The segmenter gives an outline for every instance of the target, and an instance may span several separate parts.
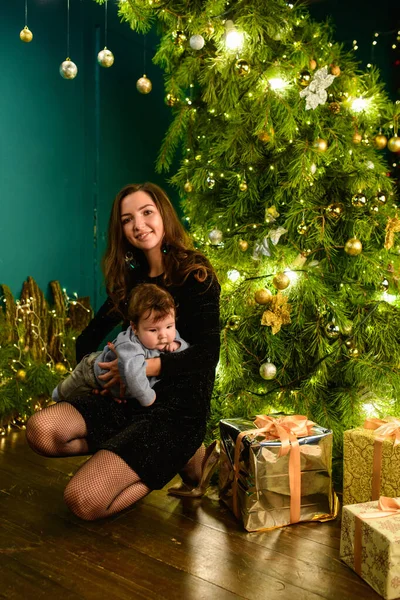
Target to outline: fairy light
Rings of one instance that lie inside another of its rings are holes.
[[[359,113],[365,111],[366,111],[369,106],[371,100],[360,97],[361,98],[356,98],[352,100],[351,105],[351,110],[354,112]]]
[[[268,80],[270,86],[272,90],[277,91],[285,89],[288,85],[288,82],[282,78],[276,77],[277,78],[272,78]]]
[[[225,28],[226,32],[225,37],[225,45],[228,50],[239,50],[243,46],[244,40],[244,36],[242,32],[238,32],[232,20],[227,20],[225,23]]]
[[[235,269],[233,269],[227,272],[227,276],[230,281],[234,283],[240,279],[241,275],[239,271]]]

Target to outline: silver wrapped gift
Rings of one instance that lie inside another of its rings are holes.
[[[241,419],[220,420],[221,448],[221,457],[219,481],[220,497],[243,523],[246,531],[257,531],[271,529],[302,521],[324,521],[334,519],[338,511],[338,500],[333,490],[331,474],[332,456],[332,431],[313,424],[308,426],[309,435],[302,437],[293,436],[286,454],[282,455],[282,446],[288,442],[282,442],[271,432],[259,432],[252,421]],[[295,476],[290,461],[296,457],[290,453],[297,450],[297,464]],[[298,504],[297,511],[293,509],[293,496]],[[279,422],[290,417],[278,417]],[[248,436],[242,433],[252,431]],[[235,447],[237,455],[235,468]],[[238,437],[240,447],[236,447]]]

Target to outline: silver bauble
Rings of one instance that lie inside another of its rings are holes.
[[[73,79],[77,76],[78,70],[78,69],[75,63],[73,62],[68,58],[66,60],[61,63],[59,70],[61,76],[65,79]]]
[[[222,230],[216,229],[211,230],[208,235],[210,241],[212,245],[217,245],[221,243],[223,236]]]
[[[261,364],[259,371],[260,375],[263,379],[267,380],[271,380],[275,378],[276,376],[277,370],[276,366],[272,363],[269,362]]]
[[[190,47],[195,50],[200,50],[204,47],[205,41],[202,35],[197,34],[192,36],[191,35],[189,42]]]
[[[152,82],[148,79],[146,75],[143,75],[142,77],[137,80],[136,85],[137,90],[142,94],[147,94],[151,92],[152,88]]]
[[[103,67],[108,68],[112,66],[114,62],[114,56],[112,52],[105,47],[105,48],[98,53],[97,58],[98,64]]]

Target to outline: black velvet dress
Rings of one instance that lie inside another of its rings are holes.
[[[168,286],[168,290],[174,298],[177,308],[177,328],[180,334],[191,346],[186,350],[178,353],[162,353],[161,358],[161,368],[160,381],[155,385],[156,401],[149,407],[142,407],[136,400],[130,400],[125,404],[120,404],[107,396],[92,395],[78,398],[70,401],[84,417],[87,426],[89,448],[92,453],[100,449],[107,449],[120,456],[140,477],[150,489],[159,489],[181,470],[199,447],[204,439],[220,346],[219,313],[219,301],[220,287],[217,281],[200,283],[191,274],[182,286]],[[77,360],[81,359],[84,355],[95,350],[105,337],[120,321],[115,312],[110,312],[113,303],[108,299],[77,340]],[[141,282],[151,282],[163,287],[162,277],[152,278],[135,275],[131,282],[133,287]]]

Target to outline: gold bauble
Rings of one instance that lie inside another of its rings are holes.
[[[183,31],[177,30],[172,33],[172,37],[175,45],[180,46],[185,42],[187,38]]]
[[[385,278],[381,281],[380,285],[380,289],[383,291],[387,291],[389,287],[389,282],[387,278]]]
[[[355,358],[359,356],[359,351],[357,347],[353,346],[349,348],[348,351],[349,356]]]
[[[16,373],[16,378],[20,381],[24,381],[26,378],[27,373],[26,372],[24,369],[18,369]]]
[[[383,205],[386,204],[387,200],[386,194],[383,192],[379,191],[377,195],[375,197],[375,201],[379,204]]]
[[[147,94],[151,92],[152,88],[152,82],[149,80],[145,74],[142,77],[137,80],[136,85],[137,90],[142,94]]]
[[[275,365],[272,363],[269,362],[261,364],[261,365],[259,369],[259,373],[262,378],[266,380],[271,380],[275,378],[276,377],[277,369]]]
[[[375,136],[374,140],[374,144],[376,148],[380,150],[385,148],[387,145],[388,141],[386,136],[382,134],[379,134]]]
[[[178,98],[172,94],[170,93],[168,93],[165,99],[166,104],[169,106],[173,106],[178,103]]]
[[[112,66],[114,62],[114,56],[112,52],[105,47],[105,48],[98,53],[97,58],[98,64],[103,67],[108,68]]]
[[[361,143],[362,139],[362,135],[358,132],[355,132],[352,139],[353,143],[357,144]]]
[[[190,181],[186,181],[186,183],[184,185],[184,191],[188,192],[189,193],[193,191],[193,187]]]
[[[396,135],[389,139],[387,146],[388,148],[391,152],[400,152],[400,137],[399,137]]]
[[[316,139],[313,145],[319,152],[324,152],[327,150],[328,146],[328,144],[326,140],[322,138],[317,138],[319,139]]]
[[[352,206],[356,208],[361,208],[366,206],[367,204],[367,200],[366,196],[362,193],[354,194],[351,200]]]
[[[341,203],[332,203],[326,208],[326,212],[327,216],[333,220],[337,220],[340,219],[343,214],[344,210],[344,205]]]
[[[247,61],[243,59],[240,59],[236,61],[235,65],[235,69],[238,74],[238,75],[243,76],[248,75],[250,72],[250,66]]]
[[[355,256],[359,255],[362,251],[362,245],[361,241],[357,238],[350,238],[346,243],[344,247],[344,251],[351,256]]]
[[[379,212],[379,205],[377,203],[373,203],[369,205],[368,209],[370,213],[375,214]]]
[[[341,70],[339,66],[337,65],[332,65],[331,68],[331,74],[337,77],[340,76],[341,72]]]
[[[340,103],[338,102],[331,102],[329,105],[329,110],[330,110],[332,114],[336,114],[340,113],[341,107]]]
[[[23,42],[27,43],[31,42],[33,38],[33,34],[29,29],[26,25],[20,33],[20,38]]]
[[[241,181],[239,185],[239,189],[242,191],[247,191],[248,187],[246,181]]]
[[[54,368],[57,373],[60,374],[64,374],[67,372],[67,368],[63,363],[59,362],[57,363],[56,363]]]
[[[311,80],[311,76],[310,72],[306,70],[302,70],[299,74],[297,78],[297,81],[301,87],[306,87],[310,84]]]
[[[262,130],[258,135],[258,139],[264,143],[269,142],[274,134],[274,130],[272,128],[270,131]]]
[[[254,297],[255,301],[259,304],[263,305],[267,304],[271,301],[272,295],[272,294],[269,289],[259,289],[255,291]]]
[[[205,29],[205,33],[210,36],[214,33],[214,26],[212,22],[210,21],[209,21],[206,26]]]
[[[340,334],[340,330],[338,326],[334,322],[330,322],[325,326],[325,330],[326,336],[330,339],[336,339],[338,338]]]
[[[78,71],[78,69],[75,63],[73,62],[68,58],[66,58],[66,60],[62,62],[59,68],[59,72],[61,76],[65,79],[70,80],[74,79],[77,75]]]
[[[240,321],[241,321],[240,317],[236,315],[232,315],[228,320],[226,326],[229,329],[233,331],[235,331],[239,329],[240,325]]]
[[[317,63],[315,59],[311,59],[309,62],[309,67],[311,70],[315,70],[317,66]]]
[[[241,251],[243,252],[247,251],[249,245],[247,241],[241,239],[240,241],[239,239],[238,245]]]
[[[307,233],[308,229],[308,228],[307,224],[303,221],[297,227],[297,231],[300,235],[304,235]]]
[[[290,279],[288,275],[282,272],[276,274],[273,279],[272,282],[275,288],[279,290],[283,290],[287,288],[290,284]]]

